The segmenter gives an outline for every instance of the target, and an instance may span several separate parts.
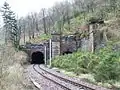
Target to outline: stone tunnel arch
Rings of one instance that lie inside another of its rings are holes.
[[[33,64],[45,64],[44,59],[44,54],[42,52],[38,51],[34,52],[33,52],[31,56],[32,61],[30,62]]]

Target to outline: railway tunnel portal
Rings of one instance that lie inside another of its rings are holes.
[[[45,52],[45,47],[44,44],[30,44],[32,43],[26,45],[26,52],[28,55],[28,61],[32,64],[45,64],[45,59],[47,59],[46,54],[45,53],[48,53],[48,50]]]

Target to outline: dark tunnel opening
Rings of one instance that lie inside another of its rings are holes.
[[[72,54],[72,52],[71,51],[67,51],[62,53],[64,54],[62,55],[68,54]]]
[[[43,53],[38,51],[39,52],[35,52],[33,53],[31,59],[32,57],[32,61],[31,64],[44,64],[45,63],[44,60],[44,54]]]

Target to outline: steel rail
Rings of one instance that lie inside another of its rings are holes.
[[[33,69],[39,74],[45,78],[49,80],[58,85],[66,90],[72,90],[70,88],[57,82],[58,81],[55,81],[49,78],[38,71],[37,71],[35,67],[37,65],[33,65]]]
[[[82,87],[84,89],[85,88],[91,90],[110,90],[102,87],[98,87],[95,85],[90,86],[92,87],[84,85],[71,80],[65,78],[52,73],[50,71],[46,70],[41,67],[40,66],[39,64],[38,66],[39,68],[44,71],[54,76],[55,77],[56,77],[66,82],[74,85],[75,86]]]
[[[67,82],[68,83],[73,84],[73,85],[81,88],[82,86],[83,89],[86,88],[90,90],[95,90],[95,89],[88,87],[84,85],[82,85],[78,83],[68,79],[61,77],[50,72],[40,67],[40,64],[38,67],[42,70],[54,76],[55,77],[56,77],[62,80],[63,81]]]

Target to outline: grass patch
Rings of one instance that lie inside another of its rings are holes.
[[[31,43],[39,43],[43,41],[49,40],[51,37],[51,35],[47,34],[49,35],[43,34],[41,34],[41,35],[30,40]]]
[[[0,54],[0,71],[1,69],[0,74],[0,90],[36,90],[32,85],[32,83],[31,85],[29,81],[28,83],[28,80],[24,79],[26,78],[24,72],[24,67],[22,66],[22,62],[25,62],[27,57],[27,55],[23,52],[22,51],[16,52],[13,47],[9,46],[1,46],[0,49],[1,47]]]

